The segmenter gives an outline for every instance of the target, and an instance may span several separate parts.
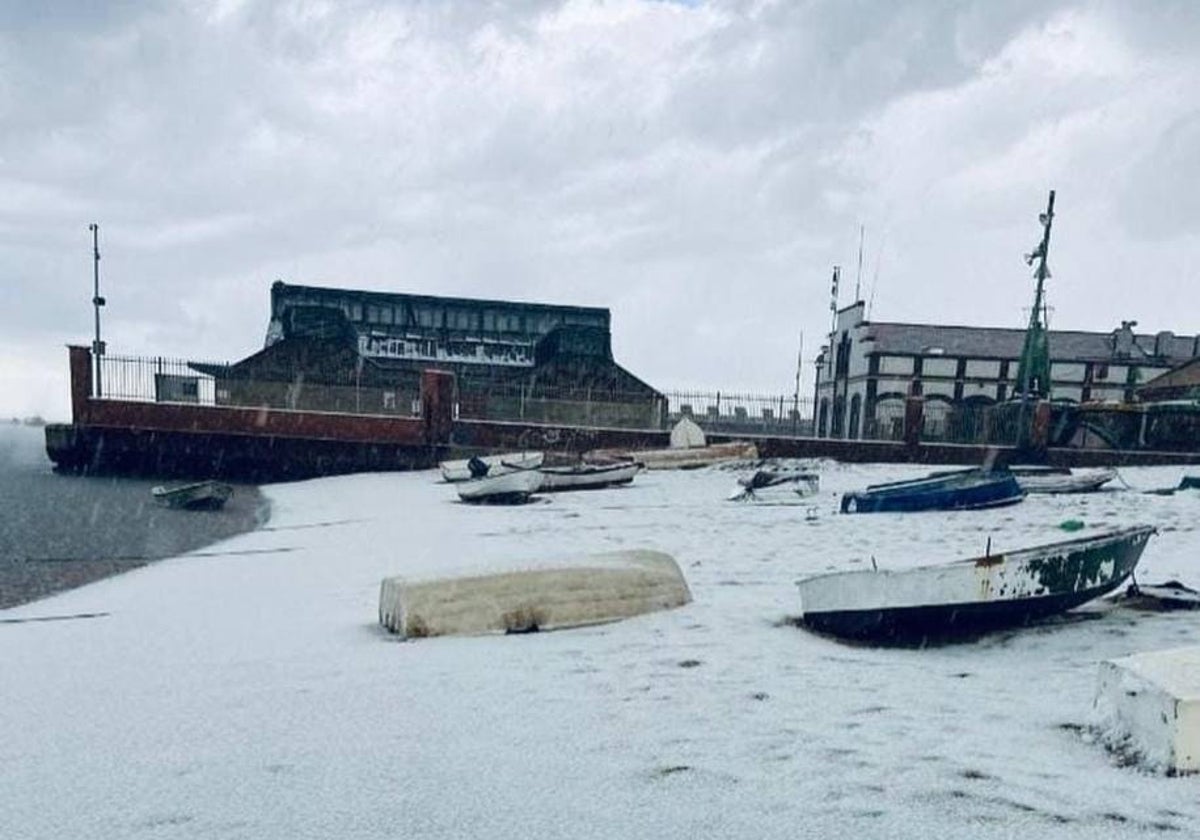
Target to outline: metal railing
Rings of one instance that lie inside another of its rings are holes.
[[[666,392],[668,404],[667,420],[670,425],[687,416],[706,431],[733,434],[755,434],[789,436],[811,436],[813,432],[812,399],[799,398],[795,395],[718,391],[678,390]]]
[[[235,377],[229,364],[154,357],[104,356],[99,357],[98,376],[93,379],[93,397],[123,401],[204,405],[391,416],[418,416],[421,410],[419,392],[414,388],[357,384],[335,385],[313,382],[302,372],[272,380]]]

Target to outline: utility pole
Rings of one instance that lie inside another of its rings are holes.
[[[99,292],[99,268],[100,254],[98,246],[98,224],[90,223],[89,228],[93,235],[94,293],[92,301],[94,306],[95,318],[95,338],[92,346],[95,370],[95,397],[102,397],[101,360],[105,352],[105,345],[101,338],[100,310],[106,302]]]
[[[801,382],[801,375],[803,352],[803,332],[801,330],[796,372],[793,411],[793,434],[798,436],[799,411],[798,411]]]

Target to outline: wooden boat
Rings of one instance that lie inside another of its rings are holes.
[[[1015,466],[1009,468],[1023,491],[1029,493],[1061,494],[1095,492],[1118,475],[1115,469],[1102,469],[1078,473],[1066,468],[1027,466]]]
[[[864,491],[847,493],[842,498],[840,508],[843,513],[900,512],[979,509],[1011,504],[1021,501],[1025,495],[1013,475],[1007,471],[993,471],[978,469],[934,473],[924,478],[868,486]]]
[[[536,469],[505,472],[494,476],[490,475],[458,483],[458,493],[461,500],[470,503],[499,504],[520,504],[525,502],[541,487],[542,477]]]
[[[162,505],[173,508],[195,510],[212,510],[221,508],[233,493],[233,486],[213,480],[207,480],[173,487],[157,486],[152,488],[151,493],[155,501]]]
[[[794,501],[815,495],[819,488],[819,474],[805,470],[760,469],[751,475],[739,478],[735,490],[729,495],[729,500],[750,502],[782,499],[788,501]]]
[[[605,465],[591,464],[582,464],[554,467],[542,467],[537,470],[542,477],[540,490],[544,492],[555,492],[575,490],[598,489],[631,483],[642,467],[641,462],[629,461]]]
[[[522,451],[484,456],[476,456],[472,459],[465,459],[441,462],[440,468],[444,480],[448,482],[466,481],[476,477],[471,473],[470,462],[476,458],[488,467],[487,475],[491,476],[522,469],[535,469],[543,464],[544,453],[536,451]]]
[[[866,570],[817,575],[798,582],[803,623],[813,630],[847,638],[903,641],[1022,624],[1032,619],[1062,612],[1112,591],[1131,575],[1150,536],[1157,532],[1153,526],[1137,526],[1050,544],[944,564],[898,570]]]

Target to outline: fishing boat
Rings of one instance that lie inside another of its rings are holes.
[[[536,451],[521,451],[484,456],[475,456],[469,459],[446,461],[440,464],[441,473],[445,482],[461,482],[477,477],[471,470],[472,462],[480,462],[487,466],[486,475],[492,476],[523,469],[536,469],[542,465],[545,453]]]
[[[993,554],[989,549],[980,557],[939,565],[893,570],[877,569],[822,574],[798,581],[803,624],[816,631],[847,638],[898,642],[929,637],[946,637],[984,629],[1023,624],[1033,619],[1063,612],[1114,590],[1132,574],[1150,536],[1157,532],[1153,526],[1136,526],[1034,547]]]
[[[597,464],[578,464],[566,466],[540,467],[537,471],[541,476],[540,490],[544,492],[555,492],[577,490],[598,489],[631,483],[642,467],[641,462],[629,461],[603,465]]]
[[[1094,492],[1118,476],[1116,470],[1108,468],[1082,472],[1075,472],[1067,468],[1042,467],[1038,466],[1014,466],[1009,468],[1023,491],[1030,493],[1061,494]]]
[[[528,470],[516,470],[472,479],[458,483],[458,494],[461,500],[468,503],[491,504],[520,504],[529,500],[530,496],[539,490],[543,479],[536,469]]]
[[[845,493],[839,506],[843,513],[904,512],[935,510],[963,510],[987,508],[1011,504],[1021,501],[1025,494],[1012,474],[1007,471],[994,471],[975,468],[965,470],[937,472],[923,478],[868,486],[864,491]]]
[[[819,488],[819,474],[806,470],[767,469],[758,470],[751,475],[739,478],[735,488],[728,498],[733,501],[751,502],[774,501],[792,502],[815,495]]]
[[[221,508],[233,493],[233,486],[213,480],[208,480],[173,487],[157,486],[151,489],[152,496],[157,503],[172,508],[194,510],[213,510]]]

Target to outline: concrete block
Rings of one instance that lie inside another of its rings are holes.
[[[1200,647],[1183,648],[1137,654],[1101,663],[1095,701],[1101,732],[1109,744],[1131,754],[1150,769],[1171,774],[1194,773],[1200,771]]]
[[[672,556],[657,551],[631,550],[538,562],[531,568],[510,569],[487,574],[475,572],[429,579],[390,577],[381,581],[379,621],[388,630],[405,638],[550,630],[609,622],[648,612],[678,607],[691,601],[690,589]]]

